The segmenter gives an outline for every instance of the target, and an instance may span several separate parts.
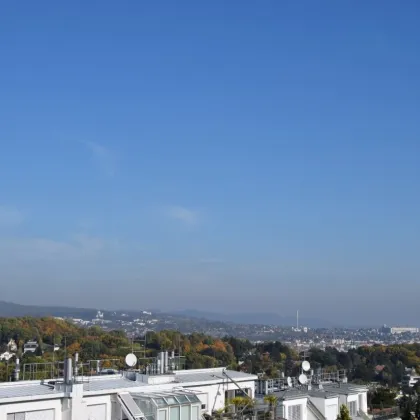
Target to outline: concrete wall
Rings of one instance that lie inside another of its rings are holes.
[[[55,416],[55,420],[62,420],[62,408],[61,399],[57,399],[53,400],[49,400],[33,401],[29,402],[21,403],[8,404],[0,405],[0,419],[3,420],[7,419],[7,414],[31,411],[45,410],[54,409]]]

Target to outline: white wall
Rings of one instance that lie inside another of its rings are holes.
[[[339,406],[340,408],[342,404],[347,405],[347,396],[343,394],[340,394],[339,397]]]
[[[222,384],[204,385],[201,386],[187,387],[184,388],[193,390],[201,394],[199,397],[203,404],[206,404],[206,410],[203,412],[211,413],[214,406],[214,411],[225,407],[225,391],[232,390],[238,390],[237,386],[231,382]],[[255,392],[255,381],[249,381],[247,382],[239,382],[240,387],[243,389],[247,388],[251,390],[251,398],[254,398]],[[202,394],[207,394],[207,398]]]
[[[284,417],[288,420],[288,407],[291,406],[296,405],[300,405],[302,406],[301,411],[301,419],[304,420],[308,419],[307,400],[307,398],[298,398],[300,399],[286,400],[283,403],[283,413]]]
[[[359,403],[358,410],[360,410],[364,412],[365,413],[367,413],[368,409],[367,402],[367,392],[362,392],[364,393],[360,393],[358,399],[359,397]]]
[[[307,419],[303,419],[306,420],[318,420],[316,416],[314,415],[310,409],[308,409],[307,412],[307,417],[308,415]]]
[[[112,407],[111,400],[111,396],[109,395],[104,395],[106,396],[90,397],[86,397],[83,399],[86,406],[105,405],[106,409],[106,418],[102,420],[111,420]],[[76,420],[78,420],[79,419],[72,417]]]
[[[324,416],[325,416],[327,420],[336,420],[339,413],[339,398],[337,397],[335,398],[330,398],[325,400],[325,412]]]
[[[62,410],[61,399],[57,399],[53,400],[45,400],[28,402],[24,403],[6,404],[0,405],[0,420],[7,419],[7,414],[31,411],[45,410],[54,409],[55,413],[55,420],[62,420]]]
[[[353,395],[348,395],[347,398],[347,404],[354,401],[358,402],[358,394],[351,394]]]
[[[339,397],[329,398],[317,398],[310,396],[310,400],[327,419],[328,420],[336,420],[338,413],[340,404],[339,403]],[[308,414],[310,411],[308,409]]]
[[[106,420],[115,420],[111,417],[112,409],[111,395],[83,396],[83,384],[77,384],[73,386],[72,398],[52,399],[47,399],[24,403],[13,403],[0,405],[0,420],[6,419],[9,413],[51,409],[55,409],[55,420],[87,420],[87,411],[86,407],[91,405],[106,404]],[[206,404],[205,412],[211,413],[213,406],[215,410],[225,407],[225,391],[230,390],[234,391],[239,389],[234,383],[225,381],[224,383],[218,384],[191,386],[180,384],[174,388],[184,387],[192,390],[197,391],[201,394],[199,397],[203,404]],[[170,392],[174,387],[174,383],[158,385],[144,386],[128,389],[128,391],[135,392],[151,392],[159,390],[165,390]],[[251,390],[251,397],[254,398],[255,392],[255,381],[248,381],[238,382],[241,388],[246,388]],[[114,406],[114,412],[116,411]]]
[[[325,416],[325,412],[326,412],[325,408],[326,404],[326,400],[327,399],[319,397],[321,398],[312,397],[311,395],[310,400],[323,415]]]

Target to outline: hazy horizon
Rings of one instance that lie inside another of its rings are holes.
[[[1,300],[27,304],[119,308],[153,307],[170,311],[188,308],[214,312],[271,312],[293,316],[298,308],[304,316],[349,325],[413,324],[418,320],[420,257],[420,144],[419,107],[420,103],[419,4],[410,0],[403,6],[392,1],[350,2],[224,2],[162,1],[155,3],[138,2],[122,5],[108,0],[98,3],[5,2],[0,17],[0,35],[2,39],[0,115],[0,258]]]
[[[65,308],[79,310],[83,310],[117,312],[134,312],[149,311],[153,314],[166,314],[176,316],[196,318],[200,318],[212,321],[217,321],[240,324],[259,324],[295,327],[297,323],[296,314],[265,311],[251,312],[222,310],[217,312],[207,311],[197,308],[189,308],[175,309],[147,307],[120,307],[92,306],[50,304],[40,305],[39,306],[32,303],[15,302],[0,300],[0,304],[3,303],[27,307],[35,306],[37,308]],[[309,313],[299,317],[299,327],[320,328],[376,328],[381,327],[385,324],[389,326],[412,327],[416,327],[418,322],[400,324],[391,322],[378,324],[366,323],[353,323],[348,319],[344,322],[337,322],[331,319],[322,319],[313,316]]]

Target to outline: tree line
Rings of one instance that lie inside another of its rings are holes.
[[[42,318],[22,317],[20,318],[0,318],[0,354],[7,350],[7,345],[12,338],[18,347],[17,356],[21,358],[22,363],[45,362],[62,359],[77,352],[81,361],[100,359],[113,359],[121,369],[124,365],[124,358],[133,346],[136,351],[142,350],[147,359],[138,360],[140,365],[146,365],[161,350],[175,351],[184,357],[183,367],[188,369],[207,368],[222,366],[271,378],[281,375],[293,376],[299,373],[301,358],[297,350],[277,341],[273,342],[253,343],[248,340],[231,337],[217,338],[201,333],[184,334],[169,330],[147,333],[145,349],[137,340],[131,341],[123,331],[107,331],[97,326],[83,328],[64,320],[48,317]],[[346,369],[349,380],[364,383],[376,382],[389,387],[396,387],[405,374],[407,368],[420,371],[420,344],[400,344],[387,346],[379,345],[361,347],[344,352],[340,352],[334,348],[318,349],[311,349],[309,359],[313,369],[337,370]],[[0,380],[7,380],[7,374],[13,366],[14,361],[0,362]],[[36,340],[39,345],[36,353],[23,353],[23,345],[29,340]],[[59,351],[53,352],[54,344],[60,347]]]

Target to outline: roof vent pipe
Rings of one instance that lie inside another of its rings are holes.
[[[71,357],[70,357],[65,360],[64,369],[64,383],[67,384],[71,384],[72,382],[73,375],[72,366],[72,361]]]
[[[160,368],[161,366],[160,372],[162,375],[165,371],[165,354],[166,353],[162,352],[160,354],[160,363],[161,361]]]
[[[19,381],[20,367],[20,362],[19,358],[16,358],[16,362],[14,372],[14,379],[15,381]]]
[[[78,368],[79,354],[76,352],[74,356],[74,377],[76,378],[78,375]]]
[[[164,356],[165,366],[164,364],[165,370],[164,368],[164,373],[168,373],[169,369],[169,356],[168,351],[165,351]]]

